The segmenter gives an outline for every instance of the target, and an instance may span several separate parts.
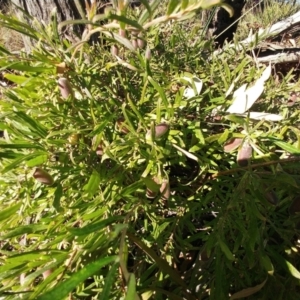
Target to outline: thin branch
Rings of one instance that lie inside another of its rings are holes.
[[[292,158],[288,158],[279,160],[265,162],[254,164],[249,166],[231,169],[232,170],[222,171],[212,175],[211,178],[213,179],[221,176],[228,175],[236,173],[240,171],[243,171],[251,169],[255,169],[261,167],[269,166],[280,163],[281,164],[283,164],[293,162],[298,162],[300,161],[300,157],[290,157]]]

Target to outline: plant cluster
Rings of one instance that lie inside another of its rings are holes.
[[[237,299],[245,297],[252,299],[268,299],[275,294],[277,299],[297,299],[299,294],[299,219],[300,203],[299,190],[300,132],[298,128],[299,111],[295,100],[290,106],[288,100],[292,91],[295,98],[299,88],[292,74],[274,76],[271,66],[257,66],[247,51],[225,46],[224,51],[214,55],[212,42],[199,35],[200,24],[194,19],[200,9],[206,9],[213,5],[222,5],[221,1],[168,1],[161,7],[161,1],[155,0],[150,3],[141,0],[143,7],[131,11],[125,1],[118,1],[111,11],[97,16],[94,4],[86,7],[88,18],[80,21],[87,28],[80,42],[74,45],[60,35],[60,28],[76,21],[58,24],[54,12],[51,24],[44,26],[33,20],[33,25],[25,24],[11,16],[0,15],[0,26],[13,29],[36,41],[31,53],[12,54],[1,45],[0,66],[8,85],[1,90],[0,113],[0,229],[0,294],[3,299],[88,299]],[[102,43],[88,44],[90,37],[99,32]]]

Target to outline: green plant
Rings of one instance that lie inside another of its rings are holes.
[[[277,22],[281,21],[299,11],[299,3],[293,0],[279,1],[268,0],[266,1],[261,1],[260,0],[261,4],[254,7],[253,11],[246,11],[242,19],[241,20],[240,25],[237,31],[237,35],[240,40],[248,37],[249,31],[256,32],[261,28],[267,28],[273,24]],[[250,6],[252,1],[249,1]]]
[[[299,157],[290,155],[300,153],[299,132],[297,125],[298,113],[296,106],[288,108],[280,101],[298,86],[290,73],[278,84],[269,73],[271,68],[257,68],[246,52],[231,48],[213,57],[210,43],[200,38],[196,30],[184,30],[191,27],[191,20],[203,3],[170,1],[164,14],[157,0],[149,5],[143,1],[145,8],[134,12],[119,5],[106,17],[107,23],[101,26],[95,21],[104,18],[94,14],[91,7],[88,20],[80,21],[90,25],[81,42],[74,46],[56,34],[59,29],[55,21],[47,27],[34,28],[4,15],[0,15],[1,25],[22,31],[38,42],[32,52],[12,55],[3,46],[0,64],[10,85],[6,90],[0,103],[0,130],[4,131],[0,145],[1,171],[0,184],[1,225],[0,246],[0,292],[8,299],[54,299],[70,297],[77,299],[224,299],[246,296],[265,299],[276,290],[279,299],[297,299],[299,274],[297,198],[299,190]],[[245,83],[245,91],[256,85],[261,91],[246,112],[228,111],[236,92]],[[253,152],[246,167],[238,167],[237,160],[238,147],[247,140]],[[253,110],[283,117],[280,122],[253,119],[250,114]],[[108,37],[104,46],[87,44],[88,36],[98,32]],[[135,48],[130,41],[139,37],[147,43],[147,48]],[[242,141],[235,150],[228,146],[234,138]],[[111,46],[118,45],[118,54],[110,54]],[[151,59],[145,57],[146,49],[151,49]]]

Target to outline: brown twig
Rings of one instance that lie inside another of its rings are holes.
[[[225,175],[233,174],[237,172],[252,169],[256,169],[256,168],[268,166],[273,165],[279,163],[287,163],[300,161],[300,157],[293,157],[289,158],[283,159],[278,160],[265,162],[259,163],[244,167],[235,168],[230,170],[224,171],[219,172],[215,174],[212,174],[211,177],[212,179]]]

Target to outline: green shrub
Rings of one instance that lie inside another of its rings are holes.
[[[0,144],[1,169],[0,184],[1,225],[0,246],[0,293],[7,299],[64,299],[68,296],[73,299],[207,299],[235,299],[253,295],[253,299],[267,299],[276,292],[277,299],[296,299],[298,295],[299,265],[298,245],[299,221],[299,160],[300,147],[297,105],[288,108],[285,98],[298,87],[292,73],[282,76],[280,83],[268,74],[270,67],[257,67],[245,50],[228,49],[214,56],[211,42],[200,36],[193,27],[193,17],[202,5],[182,1],[182,7],[177,7],[177,1],[171,1],[164,14],[157,1],[153,1],[149,8],[107,15],[107,24],[100,26],[95,22],[86,37],[97,32],[108,37],[103,45],[91,46],[84,42],[74,46],[55,34],[58,30],[55,20],[47,27],[34,28],[1,14],[1,26],[12,27],[29,35],[38,42],[31,53],[10,54],[3,46],[0,64],[10,85],[3,92],[0,108],[0,129],[4,132]],[[249,96],[262,89],[250,111],[271,113],[282,121],[255,120],[247,112],[245,116],[229,110],[234,94],[244,83],[257,88]],[[144,48],[135,49],[133,40],[145,40]],[[111,46],[118,46],[118,56],[110,54]],[[119,29],[126,30],[127,40]],[[116,30],[107,31],[112,23]],[[90,21],[98,17],[91,14]]]

